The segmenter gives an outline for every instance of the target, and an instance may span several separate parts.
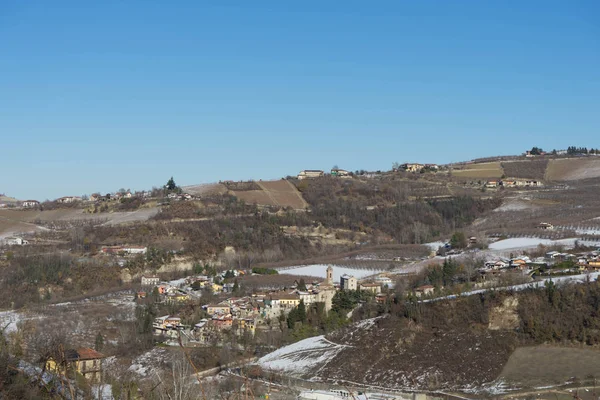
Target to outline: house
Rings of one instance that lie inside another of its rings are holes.
[[[27,208],[35,208],[40,206],[40,205],[39,201],[35,200],[26,200],[22,202],[22,207]]]
[[[420,172],[424,167],[424,165],[423,164],[413,163],[405,163],[399,166],[401,167],[399,168],[403,169],[408,172]]]
[[[103,196],[99,193],[94,193],[89,196],[89,201],[94,202],[100,201],[101,200]]]
[[[477,244],[477,238],[474,236],[470,236],[468,240],[469,244]]]
[[[30,244],[28,243],[30,242],[20,237],[8,237],[5,239],[5,243],[10,246],[18,245],[19,246]]]
[[[171,329],[176,328],[181,325],[181,321],[179,317],[172,316],[168,315],[164,316],[155,318],[153,325],[154,329]]]
[[[144,286],[153,286],[158,285],[159,281],[159,277],[154,275],[155,276],[142,276],[141,279],[141,285]]]
[[[206,309],[208,314],[212,315],[217,314],[222,314],[226,315],[231,313],[231,308],[229,305],[223,304],[214,304],[210,305],[207,305]]]
[[[72,203],[77,201],[81,201],[81,197],[73,196],[64,196],[66,197],[62,197],[55,200],[58,203],[63,204],[67,204]]]
[[[488,188],[494,188],[498,187],[498,181],[494,180],[490,180],[486,182],[485,187]]]
[[[300,297],[296,294],[281,293],[277,293],[270,296],[270,303],[272,308],[291,309],[298,306],[300,302]]]
[[[360,290],[367,291],[369,291],[377,295],[381,293],[381,287],[379,284],[375,283],[361,283],[360,286]]]
[[[554,228],[554,226],[553,225],[549,223],[541,222],[538,226],[539,229],[546,230],[553,230]]]
[[[416,288],[415,288],[414,292],[417,297],[427,296],[433,294],[435,290],[434,286],[430,285],[424,285]]]
[[[320,170],[304,170],[299,173],[297,177],[299,180],[312,178],[316,178],[324,176],[324,171]]]
[[[80,348],[78,349],[71,349],[64,351],[62,359],[58,360],[51,358],[46,362],[46,370],[71,377],[74,371],[75,371],[94,384],[102,381],[102,363],[105,356],[101,353],[89,348]]]
[[[351,172],[341,169],[337,168],[333,168],[332,170],[331,168],[331,175],[334,176],[344,178],[350,178],[351,176]]]
[[[358,283],[357,279],[353,276],[352,276],[345,274],[341,276],[340,281],[340,288],[343,290],[357,290]]]
[[[143,246],[123,246],[121,250],[125,253],[130,254],[146,254],[147,251],[147,247]]]

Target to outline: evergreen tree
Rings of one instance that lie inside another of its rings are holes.
[[[95,350],[99,352],[101,352],[103,348],[104,344],[104,340],[102,334],[99,332],[96,337],[95,340]]]
[[[171,177],[168,181],[166,185],[165,184],[165,189],[169,190],[167,191],[172,191],[176,190],[177,186],[175,182],[173,177]]]
[[[232,290],[234,294],[237,294],[238,293],[240,288],[239,287],[238,281],[236,278],[234,282],[233,290]]]
[[[297,319],[303,323],[306,322],[307,314],[305,305],[303,300],[301,300],[298,306],[297,311]]]
[[[306,291],[307,289],[305,281],[302,277],[298,283],[297,288],[297,289],[301,291]]]

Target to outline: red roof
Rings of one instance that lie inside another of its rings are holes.
[[[100,359],[105,358],[105,355],[90,348],[81,348],[74,350],[69,350],[65,351],[65,358],[68,360],[87,360]]]

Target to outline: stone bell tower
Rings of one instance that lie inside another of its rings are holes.
[[[328,265],[326,272],[326,279],[325,283],[328,285],[333,285],[333,269],[331,265]]]

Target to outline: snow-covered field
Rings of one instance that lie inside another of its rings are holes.
[[[281,348],[259,359],[257,363],[263,368],[286,373],[298,377],[310,377],[325,365],[339,353],[345,346],[336,344],[329,341],[322,335],[320,336],[312,337]]]
[[[536,247],[541,244],[546,246],[557,245],[562,245],[568,247],[573,247],[577,239],[573,238],[569,239],[554,240],[538,238],[512,238],[508,239],[502,240],[489,244],[489,249],[494,250],[505,250],[514,249],[529,248]]]
[[[299,266],[297,267],[280,269],[279,273],[283,274],[298,275],[312,276],[324,278],[326,277],[326,273],[327,265],[316,264],[316,265]],[[361,269],[337,266],[333,266],[333,277],[334,281],[339,281],[340,277],[345,274],[352,275],[359,279],[382,272],[384,270],[372,269]]]

